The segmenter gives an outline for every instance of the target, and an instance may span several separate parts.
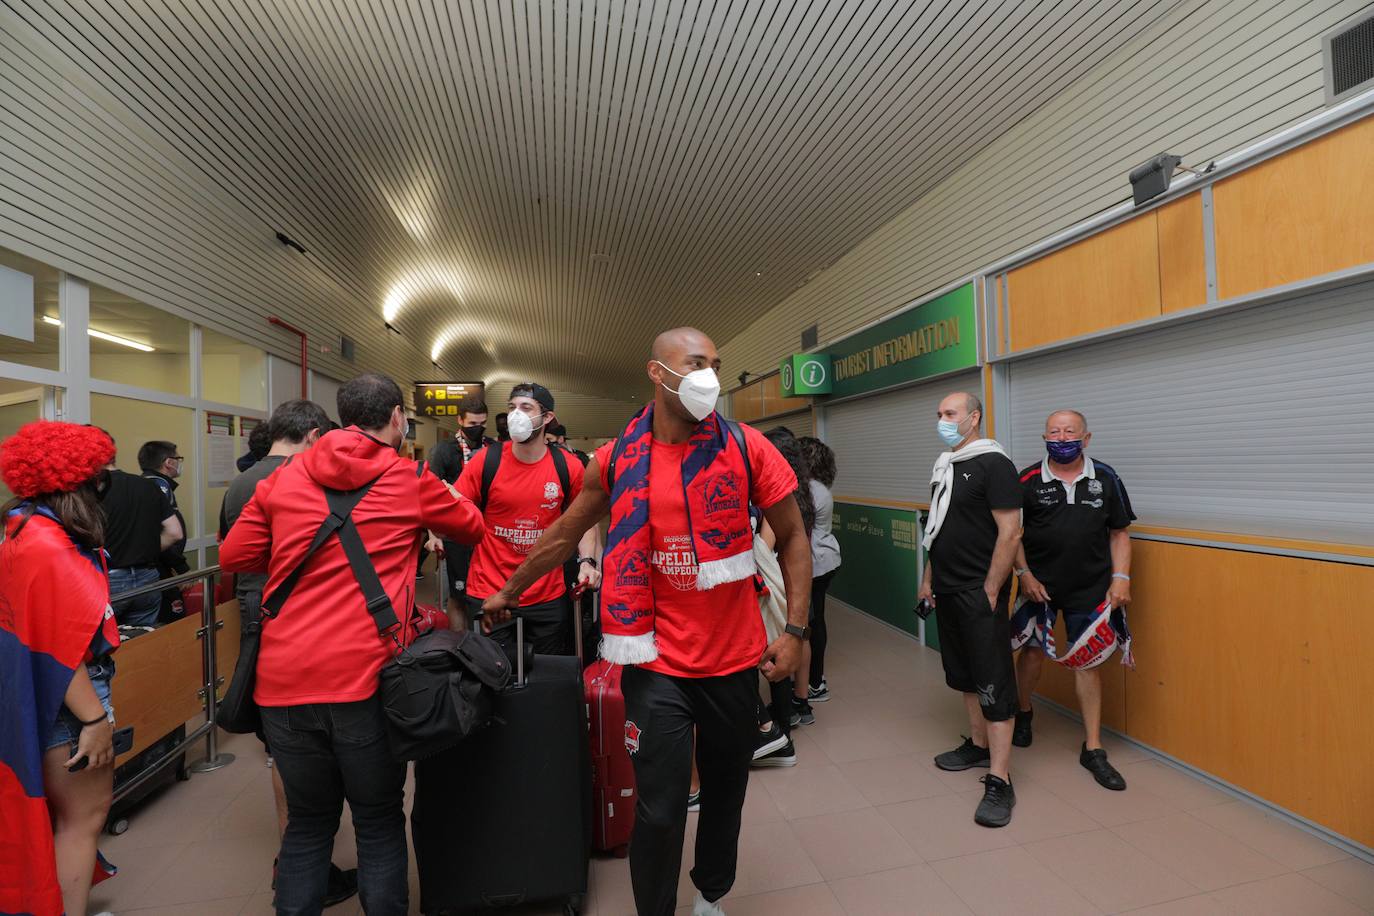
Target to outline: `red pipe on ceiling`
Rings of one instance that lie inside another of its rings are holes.
[[[301,392],[300,397],[304,399],[308,398],[308,355],[307,336],[305,332],[275,316],[269,316],[268,322],[298,336],[300,341],[301,383]]]

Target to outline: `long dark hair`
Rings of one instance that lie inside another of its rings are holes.
[[[835,453],[825,442],[814,437],[806,436],[798,439],[809,466],[812,477],[829,489],[833,486],[836,475]]]
[[[21,509],[20,523],[9,537],[17,538],[40,506],[46,508],[54,514],[73,541],[83,548],[93,550],[104,546],[104,516],[100,505],[97,488],[101,481],[108,479],[108,471],[104,470],[72,491],[41,494],[28,499],[16,497],[8,501],[0,511],[7,518],[12,510]]]
[[[808,536],[815,525],[816,517],[816,510],[810,487],[811,474],[800,444],[790,431],[780,427],[769,430],[765,436],[779,451],[792,468],[798,480],[798,487],[794,494],[796,498]]]

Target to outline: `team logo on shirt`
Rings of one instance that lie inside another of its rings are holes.
[[[1088,491],[1091,496],[1100,496],[1103,492],[1103,485],[1098,479],[1090,479],[1088,482]]]
[[[652,556],[652,563],[654,570],[667,579],[677,591],[693,591],[696,585],[698,566],[690,535],[670,535],[662,539],[661,549],[654,549]]]
[[[628,753],[632,755],[636,753],[640,749],[641,730],[633,721],[625,720],[625,745]]]
[[[721,512],[738,511],[742,505],[741,489],[738,477],[731,471],[725,471],[708,480],[705,489],[705,507],[707,515],[713,515]]]
[[[643,550],[635,550],[628,553],[617,568],[616,577],[616,588],[649,588],[649,558]]]
[[[514,527],[498,525],[493,526],[493,534],[507,542],[515,553],[523,555],[528,554],[532,547],[543,533],[537,517],[517,519]]]
[[[543,504],[541,504],[541,509],[547,510],[559,508],[562,494],[559,484],[552,481],[545,483],[543,494]]]

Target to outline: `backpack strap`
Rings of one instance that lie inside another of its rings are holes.
[[[337,533],[344,552],[365,599],[367,609],[380,633],[385,635],[395,630],[399,624],[392,602],[382,585],[366,548],[351,517],[345,517]],[[347,504],[351,494],[327,489],[326,494],[333,514],[338,514],[340,510],[349,511],[352,507]]]
[[[746,492],[746,502],[752,502],[752,469],[747,442],[743,429],[739,422],[732,419],[726,419],[725,423],[731,435],[739,447],[745,462],[747,487]]]
[[[570,477],[566,455],[560,446],[550,446],[550,453],[561,485],[563,497],[560,512],[565,513],[572,499]]]
[[[270,596],[266,596],[261,605],[262,616],[269,619],[278,615],[299,580],[309,559],[330,536],[341,529],[346,522],[351,525],[349,517],[352,511],[377,481],[380,476],[352,491],[341,491],[325,490],[330,512],[321,525],[302,559]]]
[[[479,509],[485,514],[491,488],[502,460],[504,448],[501,444],[485,447],[480,493]]]

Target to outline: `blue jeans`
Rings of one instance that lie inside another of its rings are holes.
[[[119,625],[152,627],[157,625],[161,601],[161,594],[155,591],[135,598],[111,603]],[[159,577],[156,566],[109,569],[109,588],[112,596],[157,582]]]
[[[344,802],[348,801],[355,829],[359,865],[358,882],[360,900],[366,916],[404,916],[408,909],[408,859],[403,808],[406,765],[391,757],[379,695],[363,701],[260,708],[276,768],[284,785],[288,809],[288,824],[278,857],[275,905],[278,916],[319,915],[327,888],[332,849]]]

